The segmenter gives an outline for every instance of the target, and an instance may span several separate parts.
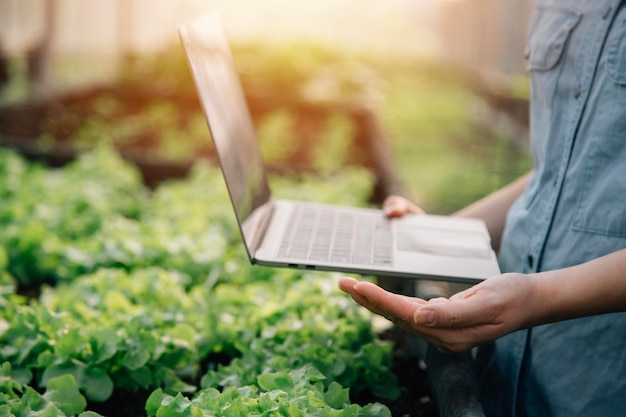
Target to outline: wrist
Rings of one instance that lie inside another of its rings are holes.
[[[573,318],[579,316],[576,312],[579,306],[574,302],[573,292],[577,291],[575,282],[570,281],[567,275],[572,272],[568,269],[559,269],[529,275],[533,296],[533,312],[530,321],[530,326],[535,326]]]
[[[552,319],[554,304],[554,294],[550,287],[551,280],[548,272],[536,273],[525,275],[528,288],[528,305],[525,306],[527,313],[527,318],[523,325],[526,328],[550,322]]]

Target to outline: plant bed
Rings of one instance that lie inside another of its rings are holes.
[[[372,316],[336,289],[336,275],[249,266],[240,244],[221,177],[213,166],[199,162],[186,179],[164,182],[151,191],[143,185],[137,169],[106,149],[86,154],[60,169],[28,162],[14,152],[0,149],[0,224],[0,303],[3,313],[0,322],[0,409],[19,415],[46,410],[46,415],[122,416],[209,415],[215,406],[225,415],[307,415],[382,416],[396,415],[431,416],[437,411],[429,402],[428,380],[415,359],[386,333],[378,333],[372,326]],[[336,181],[302,176],[298,185],[285,178],[273,178],[278,194],[288,195],[307,185],[323,191],[316,198],[348,204],[364,204],[371,191],[371,177],[363,168],[334,174]]]
[[[166,178],[181,178],[187,175],[195,160],[204,158],[215,160],[215,154],[207,127],[196,98],[188,94],[180,93],[158,96],[140,86],[131,87],[122,84],[95,88],[61,96],[44,103],[30,103],[0,108],[0,145],[15,148],[30,159],[43,161],[54,166],[60,166],[75,158],[78,153],[103,143],[114,147],[125,158],[139,167],[147,184],[153,186]],[[284,97],[272,100],[249,96],[248,100],[255,125],[259,128],[270,170],[277,172],[311,172],[348,165],[364,166],[379,174],[375,191],[379,199],[384,192],[399,190],[399,181],[392,166],[384,135],[375,114],[366,108],[346,106],[336,103],[311,103],[295,97]],[[281,149],[280,153],[272,155],[272,149]]]

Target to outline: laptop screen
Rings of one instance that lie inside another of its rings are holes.
[[[225,180],[248,251],[251,244],[254,240],[254,219],[260,210],[271,198],[264,163],[245,98],[226,38],[218,15],[214,13],[197,18],[178,28],[200,100],[208,122]]]

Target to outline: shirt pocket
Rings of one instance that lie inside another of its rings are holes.
[[[573,225],[574,230],[618,238],[626,238],[626,19],[620,22],[615,36],[610,36],[607,44],[606,77],[599,77],[597,81],[601,99],[595,106],[601,106],[596,112],[593,132],[588,143],[581,153],[585,155],[586,162]]]
[[[537,127],[549,123],[550,115],[552,111],[553,101],[561,73],[560,69],[567,43],[573,30],[581,19],[581,13],[576,10],[565,7],[538,5],[535,10],[530,27],[528,42],[529,55],[526,67],[530,71],[533,100],[532,108],[533,112],[533,122]]]
[[[574,230],[619,238],[626,238],[626,137],[622,134],[592,137],[591,146],[586,153],[587,160],[583,174],[584,175],[576,209],[573,226]]]
[[[575,9],[550,6],[537,6],[531,24],[529,40],[529,53],[527,69],[531,71],[548,71],[554,68],[559,62],[562,56],[568,39],[572,31],[577,25],[581,18],[581,13]]]

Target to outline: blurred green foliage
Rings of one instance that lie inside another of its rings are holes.
[[[512,139],[500,136],[476,120],[473,116],[478,99],[473,92],[470,80],[459,70],[432,63],[407,63],[388,70],[395,75],[389,81],[384,105],[380,109],[381,118],[394,154],[399,172],[406,185],[407,195],[422,205],[426,210],[441,213],[450,213],[501,187],[531,169],[530,149],[524,144],[517,144]]]
[[[367,157],[365,147],[356,140],[358,129],[349,111],[363,107],[374,112],[394,157],[397,171],[406,188],[406,195],[431,212],[449,213],[502,186],[531,169],[529,147],[498,135],[474,117],[478,100],[475,87],[465,73],[442,62],[358,55],[311,42],[294,42],[287,44],[246,43],[232,45],[234,59],[241,78],[265,158],[270,167],[283,174],[310,171],[332,172],[350,165],[360,165]],[[182,49],[177,45],[158,55],[129,57],[119,74],[120,78],[114,89],[95,91],[92,97],[61,108],[59,112],[46,115],[39,141],[42,149],[50,149],[58,141],[69,140],[82,151],[103,142],[144,158],[176,163],[213,155],[212,144]],[[528,93],[527,77],[519,77],[507,88],[506,95],[523,99]]]
[[[359,56],[335,50],[331,47],[308,43],[294,43],[285,45],[241,44],[233,45],[233,54],[247,95],[277,108],[258,120],[258,132],[265,156],[270,164],[280,165],[298,153],[298,144],[303,140],[297,113],[288,107],[297,100],[337,108],[367,107],[375,111],[395,159],[397,170],[406,187],[406,194],[432,212],[449,213],[501,187],[529,170],[532,164],[528,145],[513,143],[513,139],[500,136],[472,116],[479,99],[474,91],[475,86],[465,72],[441,62],[371,56]],[[313,169],[327,171],[349,164],[355,153],[362,152],[351,139],[355,133],[354,124],[335,110],[330,118],[316,123],[323,124],[315,134],[307,137],[307,146],[313,150]],[[169,54],[180,55],[180,60],[160,58],[162,69],[157,65],[147,66],[158,79],[169,78],[174,70],[186,71],[179,61],[183,60],[181,49]],[[528,77],[517,77],[504,93],[522,99],[528,95]],[[182,76],[178,77],[181,88],[194,88]],[[138,78],[129,71],[129,79]]]

